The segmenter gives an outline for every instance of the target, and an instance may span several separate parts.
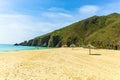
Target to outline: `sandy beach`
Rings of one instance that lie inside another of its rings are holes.
[[[8,52],[0,52],[0,80],[120,80],[120,51],[110,50],[106,50],[98,49],[92,50],[92,54],[94,55],[89,55],[88,51],[89,51],[88,49],[80,48],[73,48],[75,49],[67,48],[57,48],[53,49],[35,50],[24,51]]]

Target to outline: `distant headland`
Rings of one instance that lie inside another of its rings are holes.
[[[113,13],[106,16],[95,16],[88,18],[84,20],[79,21],[75,23],[65,27],[58,30],[56,30],[50,33],[40,36],[37,37],[33,39],[19,43],[20,44],[16,43],[15,45],[32,46],[45,46],[56,47],[60,47],[64,45],[67,45],[68,47],[72,44],[74,44],[78,47],[80,46],[84,46],[90,43],[91,44],[96,47],[99,48],[112,49],[116,49],[116,50],[120,49],[120,14],[116,13]]]

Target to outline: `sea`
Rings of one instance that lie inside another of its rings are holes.
[[[5,52],[14,51],[27,50],[33,50],[42,49],[46,49],[46,47],[44,47],[36,46],[38,47],[34,46],[15,46],[12,44],[0,44],[0,52]]]

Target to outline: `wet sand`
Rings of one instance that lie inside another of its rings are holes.
[[[88,51],[89,51],[88,49],[80,48],[73,48],[75,49],[67,48],[57,48],[55,49],[36,50],[21,51],[11,52],[0,52],[0,80],[120,80],[120,51],[111,50],[107,50],[97,49],[92,50],[92,55],[89,55]]]

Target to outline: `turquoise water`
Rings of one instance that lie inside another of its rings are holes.
[[[0,44],[0,52],[15,51],[24,50],[29,50],[42,49],[47,49],[44,47],[39,47],[27,46],[15,46],[11,44]]]

